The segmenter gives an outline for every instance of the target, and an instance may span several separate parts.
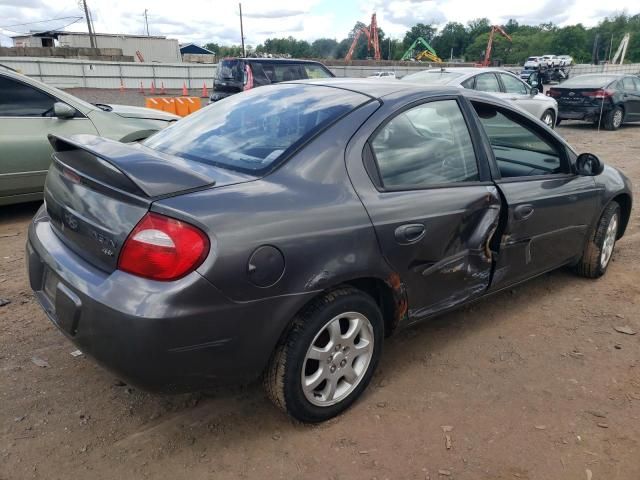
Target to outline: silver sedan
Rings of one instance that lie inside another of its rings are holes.
[[[404,76],[401,81],[433,85],[450,85],[487,92],[500,98],[511,102],[523,110],[535,116],[552,129],[556,124],[558,113],[557,102],[552,98],[544,95],[524,82],[515,75],[507,71],[493,68],[485,68],[462,67],[456,68],[429,69]]]

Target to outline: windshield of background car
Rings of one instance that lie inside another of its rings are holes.
[[[367,96],[354,92],[313,85],[273,85],[249,91],[223,99],[185,118],[147,139],[143,145],[161,152],[196,161],[252,174],[263,173],[315,135],[344,115],[370,100]]]
[[[217,70],[217,78],[223,80],[232,80],[240,82],[244,81],[244,67],[243,62],[239,60],[228,59],[220,61]]]
[[[618,77],[614,76],[600,75],[583,75],[568,79],[559,85],[560,87],[575,88],[596,88],[603,87],[614,81],[618,80]]]
[[[449,83],[450,81],[463,75],[462,73],[453,72],[431,71],[421,71],[423,72],[418,72],[407,75],[402,78],[403,81],[417,82],[435,85],[444,85]]]

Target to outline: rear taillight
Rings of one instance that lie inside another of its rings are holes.
[[[208,238],[201,230],[189,224],[179,220],[154,213],[147,213],[129,235],[122,248],[118,262],[118,269],[139,276],[156,280],[166,281],[175,280],[184,276],[196,269],[202,262],[208,254],[210,246]]]
[[[614,91],[607,89],[598,89],[598,90],[583,92],[582,91],[582,95],[588,97],[598,99],[604,99],[612,97],[614,95]]]
[[[548,90],[546,94],[548,96],[552,97],[557,98],[561,96],[561,92],[557,90],[552,88],[553,89]]]

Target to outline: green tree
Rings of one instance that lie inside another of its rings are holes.
[[[311,56],[315,58],[336,58],[337,53],[338,49],[338,42],[334,39],[325,38],[321,38],[314,41],[311,45]]]
[[[438,54],[443,60],[450,58],[452,51],[454,57],[461,57],[463,54],[465,49],[469,42],[469,36],[464,26],[460,23],[455,22],[451,22],[446,24],[443,28],[433,39],[431,44]]]

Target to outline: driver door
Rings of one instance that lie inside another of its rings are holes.
[[[0,197],[32,194],[42,192],[47,171],[51,162],[52,149],[47,138],[48,133],[67,135],[81,133],[98,134],[90,120],[82,115],[71,119],[59,119],[53,116],[53,105],[58,99],[18,80],[0,75]]]

